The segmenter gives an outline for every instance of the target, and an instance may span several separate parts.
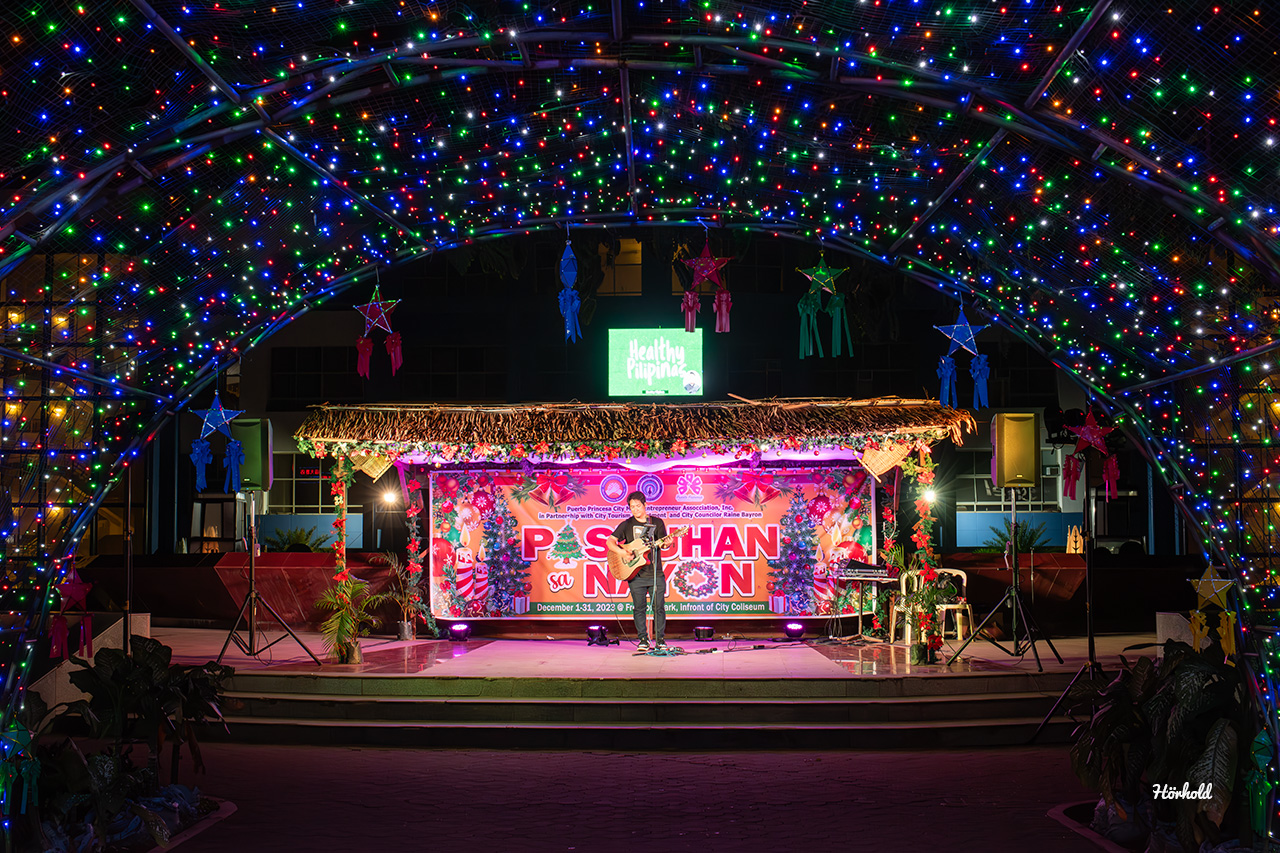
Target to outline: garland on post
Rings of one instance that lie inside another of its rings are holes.
[[[408,557],[407,570],[415,589],[419,590],[416,594],[421,594],[419,587],[423,560],[427,553],[422,546],[419,517],[424,507],[420,481],[410,478],[405,485],[407,495],[406,502],[406,525],[408,533]],[[420,611],[420,616],[433,636],[439,636],[439,629],[429,605]]]

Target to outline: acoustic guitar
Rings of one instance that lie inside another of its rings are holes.
[[[629,552],[630,556],[625,556],[609,549],[607,553],[608,567],[612,576],[620,580],[628,581],[636,577],[649,561],[649,553],[652,543],[638,535],[630,543],[620,543],[620,547]],[[665,548],[674,540],[690,532],[691,526],[683,526],[657,542],[659,548]]]

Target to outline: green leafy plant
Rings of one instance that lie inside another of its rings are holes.
[[[28,823],[42,839],[42,849],[101,849],[107,841],[140,828],[150,835],[152,843],[167,844],[171,829],[161,812],[172,812],[174,802],[191,800],[186,819],[194,819],[198,795],[175,784],[183,745],[187,747],[197,771],[204,769],[194,724],[222,719],[223,685],[235,670],[212,662],[197,666],[171,664],[172,649],[149,637],[132,636],[129,655],[118,649],[100,648],[92,663],[74,656],[69,679],[85,696],[50,710],[37,694],[29,694],[14,721],[28,732],[31,746],[27,751],[39,770],[38,783],[24,777],[24,784],[38,784],[39,795],[31,798],[47,819],[42,825],[36,815]],[[41,738],[68,718],[78,718],[89,737],[107,744],[100,752],[86,755],[74,739],[66,738],[53,747],[40,744]],[[165,741],[171,743],[170,786],[160,789],[159,759]],[[132,758],[133,744],[146,743],[147,765],[137,767]]]
[[[438,628],[431,613],[428,601],[421,584],[423,576],[420,568],[415,571],[412,564],[402,563],[397,554],[388,551],[380,556],[380,561],[384,561],[390,568],[389,580],[386,595],[401,611],[401,621],[410,622],[420,619],[426,623],[429,632],[434,636],[438,634]]]
[[[340,663],[359,663],[362,659],[358,637],[367,636],[371,627],[376,627],[381,621],[374,611],[389,600],[389,595],[371,593],[369,582],[348,575],[326,591],[315,604],[321,610],[332,611],[332,615],[323,623],[321,630],[327,650]]]
[[[1047,536],[1044,523],[1033,525],[1019,523],[1018,528],[1016,542],[1018,554],[1028,554],[1034,551],[1045,551],[1048,547]],[[989,550],[993,552],[1003,552],[1007,549],[1011,534],[1012,523],[1011,519],[1005,519],[1003,529],[991,525],[990,530],[994,535],[985,542],[982,550]]]
[[[1224,663],[1220,645],[1199,653],[1183,642],[1168,641],[1161,662],[1144,657],[1132,664],[1122,656],[1122,670],[1110,681],[1080,680],[1068,696],[1070,714],[1088,716],[1077,729],[1071,755],[1073,770],[1120,818],[1146,824],[1141,830],[1174,833],[1184,850],[1198,850],[1203,840],[1215,845],[1233,834],[1249,832],[1245,798],[1233,796],[1244,789],[1243,775],[1249,766],[1246,735],[1256,728],[1255,715],[1249,711],[1245,681],[1237,667]],[[1204,784],[1207,799],[1151,799],[1155,785],[1196,791]]]
[[[263,538],[263,543],[268,551],[286,551],[292,546],[304,545],[314,552],[331,550],[331,546],[327,544],[328,536],[318,533],[316,525],[305,529],[298,527],[277,530]]]

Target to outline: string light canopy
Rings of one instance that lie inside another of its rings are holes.
[[[816,242],[850,262],[890,266],[1035,346],[1092,395],[1154,465],[1201,536],[1193,545],[1240,577],[1245,625],[1275,621],[1280,499],[1274,327],[1280,318],[1280,176],[1273,164],[1279,139],[1280,33],[1273,9],[1245,4],[966,2],[769,0],[759,5],[642,0],[404,5],[389,2],[242,4],[176,0],[19,5],[6,21],[7,73],[0,80],[8,130],[0,142],[0,382],[0,475],[11,502],[0,507],[5,569],[0,607],[38,631],[54,579],[107,489],[161,426],[250,347],[347,287],[369,287],[378,270],[454,247],[542,229],[687,225]],[[34,646],[7,638],[0,659],[24,667]],[[1275,658],[1266,653],[1262,689],[1271,696]]]

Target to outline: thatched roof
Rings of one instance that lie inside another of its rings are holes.
[[[945,407],[936,401],[881,398],[872,400],[796,399],[680,404],[660,403],[467,405],[386,404],[358,406],[326,405],[315,407],[295,434],[300,446],[318,452],[372,451],[397,455],[410,452],[438,453],[445,448],[447,456],[514,456],[573,454],[584,457],[627,455],[683,454],[686,449],[766,444],[801,449],[830,445],[859,450],[869,440],[924,441],[930,444],[948,437],[958,444],[976,426],[969,412]]]

